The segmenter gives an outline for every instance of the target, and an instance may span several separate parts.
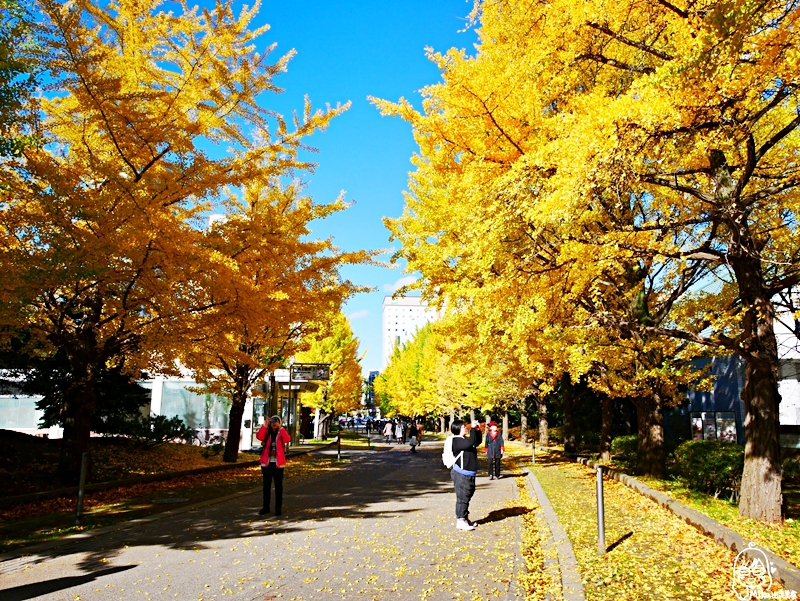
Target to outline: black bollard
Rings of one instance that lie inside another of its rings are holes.
[[[596,485],[597,493],[597,510],[598,532],[598,550],[600,554],[606,554],[604,512],[603,474],[602,476],[603,466],[597,465],[597,481]]]
[[[81,525],[82,517],[84,496],[88,456],[86,452],[82,453],[80,477],[79,481],[77,505],[76,510],[75,525],[77,526]]]

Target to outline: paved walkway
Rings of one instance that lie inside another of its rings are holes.
[[[259,517],[260,492],[241,495],[227,501],[179,510],[165,517],[54,548],[43,557],[16,570],[0,571],[0,600],[38,599],[80,601],[132,599],[220,599],[232,594],[237,599],[310,600],[314,599],[419,600],[517,599],[516,575],[523,567],[519,552],[520,509],[515,509],[516,487],[513,477],[490,481],[482,472],[471,508],[471,518],[482,524],[473,532],[455,531],[454,497],[448,471],[441,465],[441,443],[424,445],[417,455],[397,448],[386,452],[348,452],[345,467],[306,482],[286,483],[283,518]]]

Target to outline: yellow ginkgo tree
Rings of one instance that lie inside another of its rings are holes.
[[[331,416],[361,408],[364,387],[360,361],[364,356],[358,354],[359,339],[354,336],[347,317],[339,311],[318,317],[324,318],[326,327],[306,340],[308,348],[294,355],[295,361],[299,363],[321,363],[330,365],[329,380],[312,393],[301,393],[300,399],[301,404],[314,410],[314,438],[321,438],[327,435]]]
[[[412,124],[419,149],[402,218],[387,221],[411,270],[422,272],[423,295],[456,310],[478,303],[484,314],[483,330],[517,338],[508,348],[525,356],[540,343],[553,352],[555,372],[569,373],[572,381],[586,377],[605,392],[624,392],[629,381],[648,420],[640,426],[642,440],[658,438],[660,412],[681,383],[691,380],[690,360],[705,353],[739,354],[745,365],[745,464],[740,503],[741,515],[772,522],[780,520],[781,476],[778,424],[777,351],[774,332],[775,302],[800,282],[800,256],[796,226],[798,176],[793,166],[800,139],[797,90],[800,64],[795,36],[800,8],[780,1],[712,0],[681,6],[667,1],[499,2],[476,4],[480,41],[474,56],[455,50],[430,56],[443,72],[443,83],[425,88],[422,113],[406,102],[375,102],[384,113],[402,116]],[[518,311],[491,310],[505,296]]]
[[[210,295],[204,287],[212,273],[235,272],[230,256],[214,248],[205,233],[205,216],[226,187],[234,189],[254,181],[265,183],[307,166],[296,157],[305,137],[327,121],[327,116],[306,111],[306,118],[289,123],[261,104],[267,93],[278,91],[273,79],[286,69],[290,54],[270,61],[270,46],[261,41],[267,27],[252,27],[259,4],[237,11],[225,0],[206,10],[158,0],[37,0],[31,8],[39,15],[37,38],[23,57],[50,75],[36,106],[42,143],[0,163],[0,264],[4,275],[0,288],[0,331],[5,336],[24,329],[38,349],[61,349],[71,366],[60,413],[65,432],[59,474],[66,480],[76,479],[82,453],[89,452],[90,419],[96,405],[95,381],[102,366],[121,366],[138,377],[140,369],[172,371],[198,315],[230,301],[227,295]]]

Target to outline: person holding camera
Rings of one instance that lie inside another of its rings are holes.
[[[451,425],[452,439],[452,452],[456,459],[451,470],[451,477],[453,481],[456,495],[456,502],[455,511],[457,520],[456,528],[460,530],[475,530],[476,523],[469,520],[469,503],[475,491],[475,481],[478,467],[477,448],[481,443],[481,434],[478,421],[474,421],[470,424],[466,424],[461,420],[454,420]]]
[[[275,483],[275,515],[280,516],[282,512],[283,480],[287,446],[290,441],[290,436],[282,425],[280,417],[276,415],[268,419],[265,417],[264,423],[256,434],[256,438],[264,443],[260,460],[263,482],[263,503],[258,515],[267,515],[270,511],[270,500],[272,483],[273,479]]]

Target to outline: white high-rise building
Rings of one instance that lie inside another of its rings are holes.
[[[419,297],[406,297],[394,298],[387,296],[383,300],[382,319],[382,369],[386,368],[395,348],[411,340],[418,329],[437,318],[437,312],[428,309],[427,303]]]

